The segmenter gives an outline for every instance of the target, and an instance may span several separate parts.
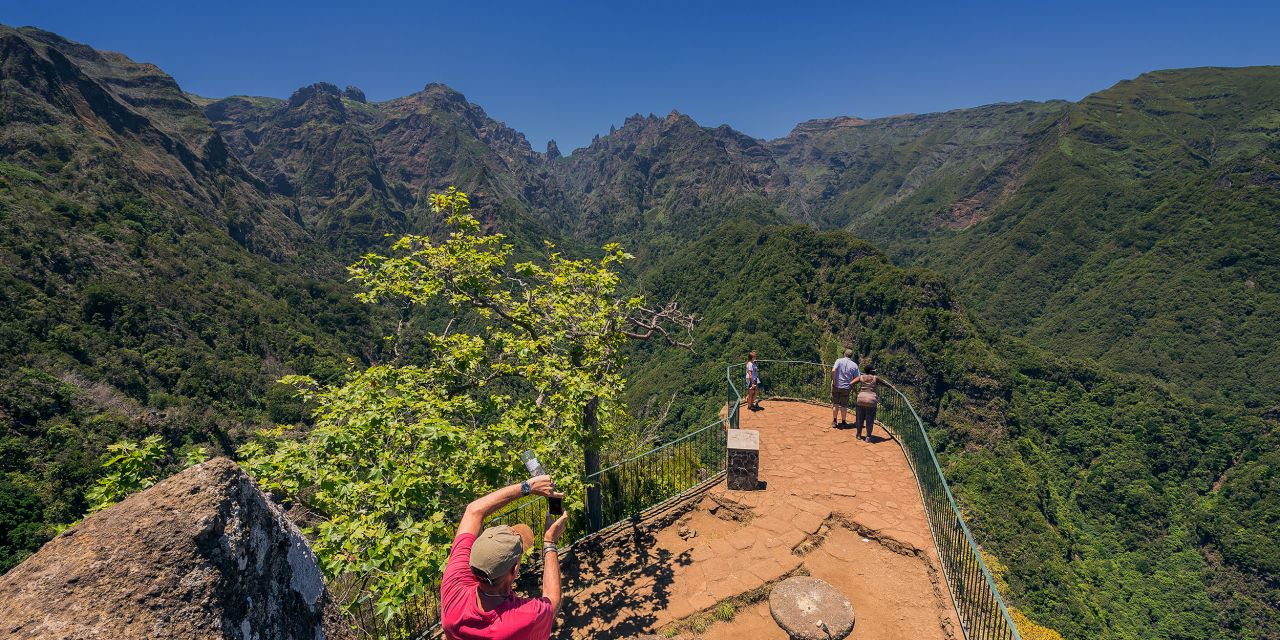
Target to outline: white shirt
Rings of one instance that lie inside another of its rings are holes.
[[[860,376],[860,372],[857,364],[849,358],[843,357],[835,362],[833,367],[834,381],[836,388],[843,389],[847,389],[851,387],[853,380]]]

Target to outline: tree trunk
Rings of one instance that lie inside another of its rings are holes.
[[[588,445],[584,452],[585,476],[589,478],[600,471],[599,432],[597,409],[600,400],[596,397],[592,397],[586,404],[584,411],[584,424],[588,430]],[[603,526],[603,516],[601,508],[601,495],[597,478],[589,480],[586,489],[587,530],[590,534],[599,531]]]

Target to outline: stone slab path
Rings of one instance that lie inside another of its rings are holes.
[[[761,431],[760,478],[767,484],[761,491],[730,491],[722,483],[710,489],[695,506],[676,521],[630,525],[595,552],[586,551],[566,561],[566,601],[556,638],[623,638],[679,625],[685,638],[784,637],[768,617],[767,603],[746,605],[743,598],[791,574],[808,573],[834,584],[852,601],[858,621],[851,638],[949,639],[959,635],[957,620],[944,584],[914,477],[898,444],[879,425],[871,442],[856,441],[853,430],[832,429],[829,408],[800,402],[765,401],[761,412],[742,412],[741,428]],[[689,625],[726,599],[743,604],[732,621]]]

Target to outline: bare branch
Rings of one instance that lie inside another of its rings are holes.
[[[641,307],[626,319],[627,326],[623,329],[624,335],[637,340],[646,340],[658,335],[670,345],[691,349],[693,342],[692,329],[697,320],[695,315],[683,312],[675,301],[669,301],[655,309]]]

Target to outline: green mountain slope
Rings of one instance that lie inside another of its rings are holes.
[[[175,450],[203,443],[224,452],[248,429],[273,422],[302,423],[302,407],[272,381],[288,371],[329,378],[353,359],[378,359],[383,317],[352,300],[341,266],[391,233],[440,230],[424,196],[453,184],[468,192],[487,227],[504,230],[525,254],[552,238],[570,250],[619,238],[637,255],[635,286],[701,313],[696,352],[637,347],[632,393],[637,403],[675,396],[669,429],[698,425],[722,402],[722,367],[752,347],[769,356],[829,360],[842,342],[876,356],[886,374],[914,390],[978,539],[1005,564],[1013,603],[1071,638],[1276,638],[1280,623],[1276,433],[1280,370],[1277,354],[1280,185],[1280,72],[1275,68],[1178,70],[1148,74],[1074,103],[1020,103],[866,121],[844,118],[804,123],[782,140],[761,141],[724,127],[704,128],[686,116],[636,117],[568,157],[533,152],[520,134],[442,84],[382,104],[322,82],[284,99],[191,97],[160,70],[34,29],[0,30],[0,362],[11,374],[0,381],[0,569],[11,565],[84,510],[83,488],[98,475],[102,448],[119,437],[161,433]],[[840,232],[754,224],[750,221],[852,230],[875,245]]]
[[[870,120],[845,117],[801,123],[788,136],[767,143],[786,179],[786,188],[778,193],[780,201],[794,219],[821,227],[845,228],[871,240],[896,248],[903,242],[940,230],[964,228],[979,220],[1017,188],[1034,154],[1043,130],[1069,106],[1066,102],[995,104],[934,114],[900,116]]]
[[[597,240],[626,239],[639,243],[680,235],[687,241],[693,232],[710,230],[727,218],[749,208],[759,213],[776,167],[767,149],[758,141],[725,126],[713,129],[702,127],[686,115],[674,111],[666,117],[633,115],[607,136],[595,138],[591,145],[551,164],[575,206],[571,230],[576,234]],[[726,208],[734,210],[726,216]]]
[[[567,200],[557,181],[546,168],[542,156],[532,151],[523,135],[493,120],[456,90],[432,83],[416,94],[381,103],[368,103],[357,88],[340,91],[332,84],[320,83],[299,89],[287,100],[235,97],[205,102],[204,111],[229,142],[232,151],[277,194],[294,202],[305,225],[331,246],[346,253],[381,243],[385,234],[435,230],[426,197],[453,185],[465,185],[477,215],[490,224],[501,227],[526,246],[540,246],[538,238],[555,236],[566,216]]]
[[[1005,565],[1011,603],[1069,638],[1276,638],[1279,618],[1274,557],[1280,505],[1266,494],[1275,487],[1274,440],[1278,424],[1215,405],[1196,402],[1180,391],[1139,376],[1118,375],[1094,364],[1061,358],[1019,342],[981,335],[938,274],[895,267],[873,247],[840,232],[819,233],[803,227],[763,227],[739,223],[723,227],[647,275],[645,286],[659,296],[675,298],[703,316],[693,352],[660,349],[647,355],[632,376],[636,405],[677,395],[676,406],[702,406],[697,415],[673,411],[669,420],[685,428],[703,422],[724,398],[724,364],[741,361],[749,348],[776,359],[831,360],[839,345],[851,345],[877,362],[883,375],[912,389],[918,407],[935,428],[931,435],[977,539]],[[777,384],[790,373],[785,366],[765,364],[762,377]]]
[[[1219,396],[1252,406],[1267,406],[1280,400],[1274,344],[1280,332],[1277,313],[1280,209],[1280,118],[1280,67],[1239,69],[1198,69],[1152,73],[1093,95],[1073,106],[1060,122],[1051,147],[1036,160],[1020,188],[984,222],[920,249],[922,261],[951,276],[978,314],[993,325],[1024,333],[1038,344],[1124,370],[1144,373],[1188,386],[1199,397]]]
[[[223,452],[244,430],[276,420],[297,421],[301,407],[273,383],[285,371],[308,371],[328,377],[344,370],[346,356],[371,350],[371,318],[342,282],[337,262],[311,250],[308,234],[293,220],[288,203],[278,200],[227,151],[218,134],[167,75],[114,54],[100,54],[38,30],[0,30],[0,248],[0,368],[7,372],[0,384],[0,568],[7,569],[50,537],[53,525],[71,523],[85,512],[84,489],[98,476],[104,447],[118,438],[160,433],[173,450],[201,443]]]

